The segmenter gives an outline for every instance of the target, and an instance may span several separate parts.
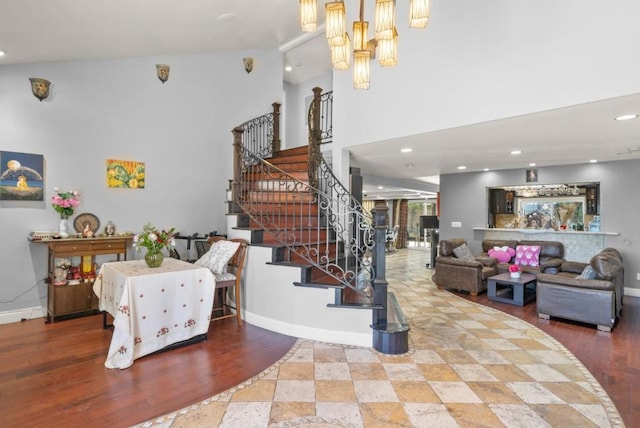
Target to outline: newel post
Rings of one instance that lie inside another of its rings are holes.
[[[242,139],[244,131],[243,127],[236,127],[232,130],[233,136],[233,179],[231,184],[231,188],[233,204],[231,206],[229,212],[235,212],[237,206],[239,194],[239,186],[241,178],[242,162],[243,143]]]
[[[280,127],[280,110],[281,104],[277,102],[272,103],[273,111],[273,133],[272,148],[272,152],[275,156],[281,150]]]
[[[385,329],[387,324],[387,294],[388,284],[385,278],[386,263],[385,258],[386,233],[388,220],[388,207],[384,201],[377,201],[375,206],[372,211],[373,223],[375,229],[374,266],[375,278],[373,282],[374,294],[374,305],[384,307],[384,310],[377,310],[373,311],[373,324],[374,328]]]

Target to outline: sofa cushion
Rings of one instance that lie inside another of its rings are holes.
[[[580,275],[576,276],[577,279],[595,279],[596,275],[595,271],[593,269],[590,265],[587,265],[584,269]]]
[[[516,253],[515,249],[507,246],[499,247],[497,246],[487,252],[488,256],[496,259],[500,263],[508,263]]]
[[[539,256],[541,247],[537,245],[518,245],[516,248],[516,258],[515,263],[516,265],[527,266],[535,267],[539,265]]]
[[[458,238],[453,239],[443,240],[439,240],[439,249],[438,254],[441,256],[453,256],[453,250],[457,247],[463,244],[466,244],[466,240]]]
[[[612,251],[609,249],[605,249],[591,258],[589,265],[594,269],[597,279],[609,280],[613,280],[618,272],[623,266],[620,254],[616,250]]]
[[[466,243],[463,244],[453,249],[453,252],[456,257],[457,258],[461,260],[468,261],[475,261],[475,259],[468,246]]]

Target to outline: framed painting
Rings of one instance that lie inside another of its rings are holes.
[[[114,188],[143,189],[145,186],[145,163],[143,162],[122,160],[107,159],[106,164],[106,172],[107,188]]]
[[[0,200],[9,201],[44,201],[44,159],[43,155],[4,151],[0,151]]]

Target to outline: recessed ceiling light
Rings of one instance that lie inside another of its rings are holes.
[[[413,151],[413,149],[411,148],[402,148],[401,151],[403,153],[408,153]]]
[[[379,191],[380,190],[384,189],[384,187],[382,186],[378,186]]]
[[[536,166],[536,163],[529,163],[529,166],[532,167]]]
[[[483,171],[487,172],[491,170],[489,168],[485,168],[484,167]]]
[[[292,71],[292,67],[291,66],[287,66],[286,65],[285,70],[289,72]]]
[[[520,150],[514,150],[509,153],[512,155],[519,155],[523,152]]]
[[[5,52],[4,51],[0,51],[0,57],[4,56],[5,54]]]
[[[598,162],[597,159],[592,159],[588,162],[593,163],[597,163]]]
[[[235,14],[231,13],[226,13],[218,16],[217,19],[219,22],[228,23],[234,20],[235,18]]]
[[[626,115],[622,115],[615,118],[616,121],[622,121],[634,119],[638,117],[638,114],[624,114]]]
[[[456,168],[459,170],[465,170],[467,167],[463,165],[459,166]]]

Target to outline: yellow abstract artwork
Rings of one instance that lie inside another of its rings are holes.
[[[106,168],[107,188],[120,188],[141,189],[145,187],[145,163],[143,162],[120,160],[108,159],[106,162]]]

